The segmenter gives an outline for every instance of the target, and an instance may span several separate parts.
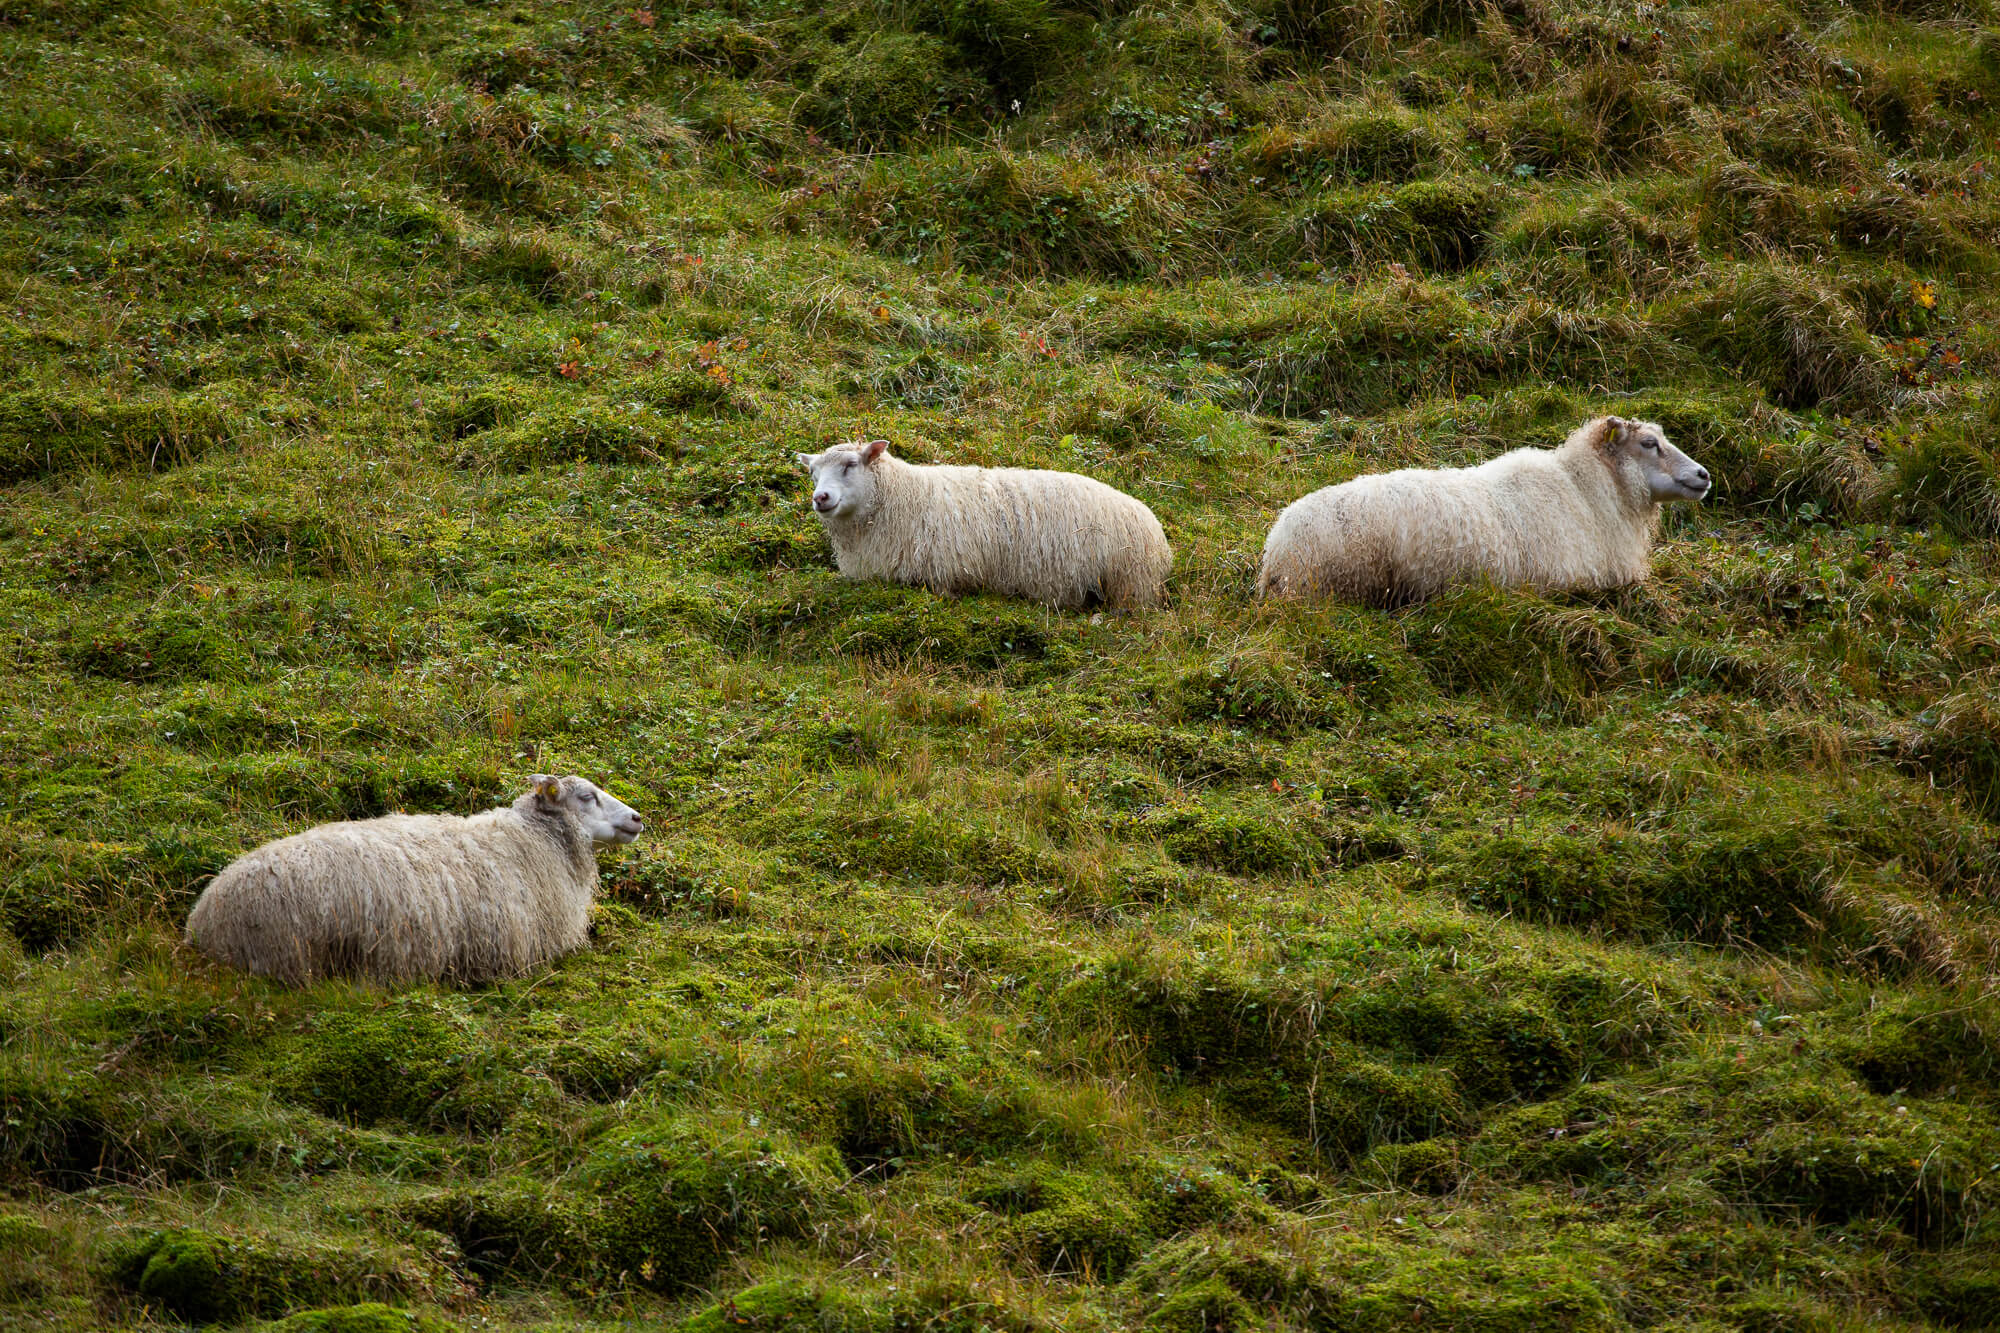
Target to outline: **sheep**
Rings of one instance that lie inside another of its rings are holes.
[[[816,455],[795,455],[813,478],[812,504],[833,546],[839,571],[848,579],[885,579],[951,594],[983,589],[1032,599],[1061,609],[1100,603],[1112,606],[1151,606],[1160,602],[1173,554],[1157,518],[1143,502],[1091,478],[1057,471],[910,464],[888,453],[886,440],[838,444]]]
[[[1500,585],[1527,585],[1545,590],[1617,587],[1644,580],[1663,502],[1700,500],[1710,491],[1710,473],[1671,444],[1658,424],[1609,416],[1587,421],[1556,449],[1521,448],[1469,469],[1410,469],[1366,476],[1314,491],[1281,512],[1265,543],[1257,587],[1258,596],[1329,596],[1380,607],[1427,599],[1455,583],[1487,578]]]
[[[224,868],[200,895],[187,921],[186,942],[222,962],[295,985],[341,975],[392,983],[424,978],[477,982],[512,976],[584,944],[597,873],[593,844],[631,842],[644,828],[638,813],[582,777],[535,775],[530,790],[512,803],[473,816],[400,815],[323,825],[261,846]]]

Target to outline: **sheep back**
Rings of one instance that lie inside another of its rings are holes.
[[[1453,584],[1485,578],[1499,584],[1555,589],[1621,586],[1645,579],[1659,508],[1647,499],[1638,500],[1586,427],[1558,449],[1522,448],[1467,469],[1409,469],[1365,476],[1310,493],[1281,512],[1266,541],[1258,582],[1258,595],[1329,596],[1387,607],[1432,597]]]
[[[294,984],[335,976],[358,976],[388,982],[434,977],[473,982],[512,976],[585,943],[596,874],[589,839],[561,815],[535,811],[525,796],[521,804],[467,817],[404,814],[321,826],[262,846],[227,866],[202,893],[187,921],[187,941],[203,952],[246,970]]]
[[[1173,555],[1160,522],[1144,502],[1094,479],[1060,471],[911,464],[886,456],[877,461],[882,503],[862,524],[827,524],[841,574],[854,580],[875,578],[924,586],[943,594],[985,590],[1025,597],[1056,607],[1073,608],[1098,600],[1112,606],[1152,606],[1161,600]]]

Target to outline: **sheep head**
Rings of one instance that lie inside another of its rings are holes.
[[[1709,492],[1713,483],[1707,470],[1672,444],[1659,424],[1611,416],[1603,419],[1597,445],[1608,463],[1617,472],[1642,484],[1653,503],[1702,500]]]
[[[813,482],[812,508],[825,520],[835,519],[850,520],[865,518],[880,502],[873,468],[886,456],[887,440],[856,441],[836,445],[816,455],[796,454],[795,458],[811,474]]]
[[[643,823],[637,812],[588,780],[576,775],[561,776],[537,774],[530,779],[539,808],[569,815],[580,823],[593,842],[621,844],[633,841],[643,830]]]

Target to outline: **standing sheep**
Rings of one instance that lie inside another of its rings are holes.
[[[886,440],[838,444],[816,455],[796,455],[814,479],[813,503],[845,577],[922,585],[940,594],[984,590],[1025,597],[1064,609],[1100,602],[1113,606],[1150,606],[1160,602],[1173,556],[1160,523],[1145,503],[1100,482],[1077,474],[1053,471],[911,464],[886,453]]]
[[[1709,473],[1671,444],[1658,424],[1610,416],[1591,420],[1555,449],[1522,448],[1467,469],[1409,469],[1361,477],[1313,492],[1284,509],[1266,540],[1258,584],[1259,596],[1330,596],[1389,607],[1431,597],[1452,584],[1486,577],[1499,584],[1554,589],[1616,587],[1644,580],[1662,503],[1704,498],[1711,486]]]
[[[333,976],[361,976],[388,983],[430,977],[471,983],[512,976],[584,944],[597,874],[593,843],[630,843],[644,828],[637,813],[582,777],[535,775],[532,789],[510,805],[471,816],[401,815],[324,825],[266,844],[231,863],[206,887],[188,918],[186,941],[223,962],[296,985]]]

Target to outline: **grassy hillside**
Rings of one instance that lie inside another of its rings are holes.
[[[1090,1329],[1911,1329],[2000,1323],[2000,206],[2000,14],[1990,0],[1693,3],[943,0],[725,0],[703,9],[567,0],[0,0],[0,757],[0,1327],[560,1328]],[[538,769],[589,774],[648,815],[648,837],[606,857],[594,947],[527,981],[483,989],[278,988],[211,966],[179,946],[179,924],[207,876],[257,842],[325,820],[505,801]],[[1614,595],[1545,597],[1474,588],[1405,612],[1255,605],[1248,592],[1264,531],[1289,499],[1360,472],[1549,443],[1603,410],[1656,419],[1718,478],[1714,500],[1670,517],[1650,584]],[[1091,616],[839,581],[791,456],[865,432],[912,458],[1085,470],[1151,503],[1179,555],[1167,609]]]

